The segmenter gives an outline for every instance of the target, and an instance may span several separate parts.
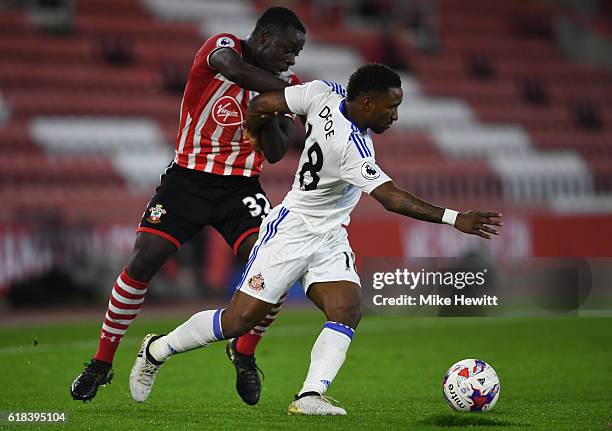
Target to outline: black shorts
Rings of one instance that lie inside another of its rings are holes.
[[[178,248],[197,234],[207,225],[213,226],[233,249],[235,253],[244,239],[252,233],[258,233],[261,222],[271,209],[270,203],[261,187],[258,177],[226,176],[212,174],[185,168],[172,164],[161,177],[161,183],[156,189],[156,193],[149,203],[137,231],[155,234],[169,240]]]

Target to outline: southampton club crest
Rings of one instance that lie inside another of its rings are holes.
[[[160,223],[162,215],[166,214],[168,212],[163,208],[162,204],[157,204],[147,210],[151,213],[147,219],[148,222],[153,223],[155,224]]]
[[[265,282],[262,274],[260,273],[255,275],[254,275],[248,280],[248,284],[249,288],[257,292],[262,291],[265,287]]]

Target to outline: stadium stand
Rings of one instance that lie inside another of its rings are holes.
[[[610,207],[612,188],[612,89],[610,72],[599,66],[577,64],[565,58],[555,41],[553,23],[562,7],[551,2],[492,2],[485,0],[438,0],[435,20],[438,40],[425,49],[417,43],[411,22],[392,22],[391,32],[356,20],[348,2],[331,2],[330,11],[317,10],[324,1],[288,2],[308,26],[308,43],[295,68],[302,79],[324,78],[345,84],[350,72],[365,61],[384,61],[382,46],[390,42],[409,71],[402,73],[405,97],[395,129],[376,138],[379,161],[400,184],[426,198],[449,203],[487,202],[487,206],[565,211],[599,211]],[[68,223],[136,223],[165,163],[171,160],[176,130],[182,82],[200,44],[209,35],[224,30],[246,37],[257,15],[269,2],[240,0],[76,0],[72,28],[59,35],[32,26],[27,8],[2,6],[0,10],[0,185],[1,223],[13,224],[27,214],[60,216]],[[298,158],[292,152],[286,161],[266,168],[263,180],[275,204],[288,189]],[[392,1],[378,0],[379,10],[387,9]],[[355,214],[370,214],[368,203]]]

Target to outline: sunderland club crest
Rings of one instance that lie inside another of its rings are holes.
[[[163,208],[162,204],[157,204],[147,210],[151,213],[147,219],[150,223],[154,223],[155,224],[160,223],[162,215],[166,214],[168,212]]]
[[[265,288],[265,284],[263,276],[260,272],[259,274],[254,275],[249,279],[248,284],[249,288],[253,290],[258,292],[263,290]]]

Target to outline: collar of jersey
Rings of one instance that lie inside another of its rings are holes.
[[[342,99],[341,103],[340,101],[339,109],[342,114],[346,120],[350,122],[353,127],[353,131],[357,131],[362,134],[366,133],[366,131],[359,128],[351,119],[347,117],[346,113],[345,106],[346,99]]]

